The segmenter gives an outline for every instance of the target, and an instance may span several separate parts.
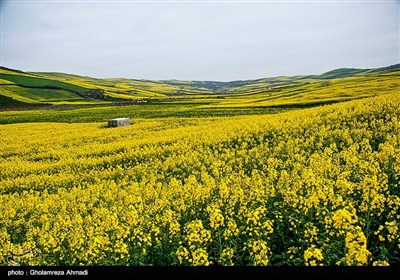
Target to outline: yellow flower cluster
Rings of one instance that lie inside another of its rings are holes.
[[[398,227],[398,222],[394,221],[386,221],[384,225],[380,225],[378,229],[374,233],[375,235],[379,235],[379,240],[382,241],[386,241],[392,242],[398,240],[400,237],[400,233]]]
[[[323,259],[322,251],[314,245],[313,245],[304,251],[304,257],[305,265],[308,265],[312,266],[321,265],[324,258]]]
[[[235,237],[239,235],[240,232],[234,219],[231,219],[227,221],[223,235],[223,236],[225,240],[229,240],[231,237]]]
[[[208,259],[208,254],[205,248],[210,241],[211,243],[211,236],[210,231],[204,228],[201,220],[195,220],[188,223],[185,227],[184,234],[185,232],[185,242],[187,245],[188,249],[181,245],[178,249],[176,253],[180,264],[187,262],[191,265],[197,265],[206,266],[210,264],[210,262]]]
[[[371,254],[367,248],[367,241],[365,236],[360,227],[357,226],[354,230],[347,233],[345,238],[347,252],[345,257],[347,265],[365,265],[368,263],[368,259]]]
[[[388,94],[349,102],[276,114],[223,117],[135,119],[132,125],[118,128],[107,128],[98,123],[71,124],[67,123],[29,123],[0,125],[0,265],[11,265],[15,262],[26,265],[330,265],[391,265],[397,263],[400,252],[399,230],[400,216],[400,95]]]
[[[249,251],[252,262],[251,264],[255,266],[264,266],[268,265],[269,261],[270,253],[270,249],[267,245],[267,242],[260,240],[256,240],[254,241],[250,241],[247,247]]]
[[[186,240],[190,249],[192,250],[198,247],[202,247],[203,244],[207,244],[211,240],[211,236],[210,232],[206,229],[204,229],[203,225],[201,220],[194,220],[189,223],[185,226]]]
[[[233,266],[234,264],[233,258],[234,256],[234,250],[231,248],[225,248],[221,253],[220,259],[219,262],[222,265],[229,266]]]
[[[210,225],[212,229],[216,230],[219,228],[224,226],[224,217],[220,209],[208,206],[207,209],[207,210],[209,213]]]
[[[353,227],[353,225],[357,223],[357,217],[354,209],[353,208],[351,212],[344,208],[336,211],[334,213],[331,219],[334,228],[338,230],[339,234],[344,234],[345,232]],[[328,224],[329,223],[330,219],[327,219]]]

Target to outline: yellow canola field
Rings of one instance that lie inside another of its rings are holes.
[[[103,124],[26,123],[0,126],[0,265],[211,265],[379,265],[400,264],[399,224],[400,218],[400,98],[397,93],[350,102],[273,115],[229,117],[223,118],[134,120],[131,126],[107,129]]]

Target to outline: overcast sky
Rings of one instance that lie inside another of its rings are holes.
[[[215,80],[222,81],[259,78],[283,75],[318,74],[340,67],[363,68],[381,67],[399,63],[399,19],[400,1],[328,2],[324,1],[216,2],[189,2],[99,1],[1,1],[0,5],[1,15],[1,65],[26,71],[51,71],[71,73],[101,78],[118,77],[145,79]]]

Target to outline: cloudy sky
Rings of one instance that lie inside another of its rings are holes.
[[[363,68],[381,67],[399,63],[399,19],[400,1],[254,1],[250,2],[230,1],[183,1],[58,1],[2,0],[0,5],[1,17],[1,66],[28,71],[51,71],[71,73],[101,78],[110,77],[122,77],[144,79],[216,80],[223,81],[258,78],[283,75],[318,74],[340,67]]]

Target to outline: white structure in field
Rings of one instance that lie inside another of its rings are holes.
[[[130,125],[130,123],[131,123],[129,118],[116,118],[114,119],[109,119],[108,122],[108,127],[117,127]]]

